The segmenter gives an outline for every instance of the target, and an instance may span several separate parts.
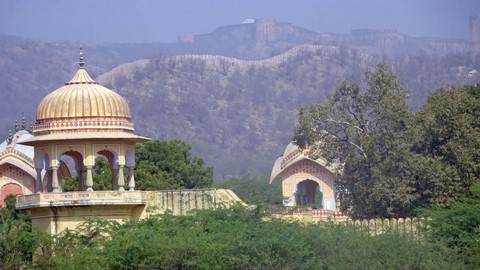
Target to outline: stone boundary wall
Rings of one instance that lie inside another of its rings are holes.
[[[122,77],[131,77],[134,70],[146,68],[150,64],[159,59],[177,65],[181,65],[186,61],[192,60],[205,62],[212,66],[218,66],[225,69],[236,68],[244,69],[252,66],[259,67],[272,67],[280,65],[289,61],[294,58],[302,55],[311,57],[315,56],[325,58],[345,52],[347,57],[352,57],[354,53],[353,50],[342,51],[339,46],[333,46],[306,44],[294,47],[280,54],[267,59],[253,60],[247,60],[219,55],[204,55],[200,54],[178,55],[168,56],[155,59],[143,59],[128,63],[122,64],[103,74],[98,77],[98,81],[104,83],[112,82],[114,74],[116,74]],[[361,66],[365,68],[377,64],[375,57],[359,50],[356,50],[357,56],[361,62]]]
[[[175,215],[184,215],[193,210],[207,209],[211,209],[218,206],[228,206],[236,204],[246,205],[237,195],[230,190],[222,189],[205,189],[187,190],[156,191],[144,191],[145,197],[146,207],[141,217],[152,214],[162,214],[168,211]]]
[[[352,230],[364,232],[371,236],[379,235],[383,233],[390,232],[406,233],[417,239],[421,239],[424,231],[427,227],[426,223],[426,219],[420,218],[402,218],[380,219],[382,218],[374,219],[351,219],[346,213],[324,210],[314,210],[306,212],[293,211],[285,211],[272,215],[275,218],[308,224],[311,223],[334,222],[332,223],[343,225]]]
[[[237,65],[260,66],[273,66],[281,64],[288,61],[292,58],[301,55],[308,55],[309,53],[313,53],[320,56],[327,56],[339,53],[340,50],[338,46],[334,46],[314,45],[306,44],[308,45],[300,45],[288,50],[285,52],[267,59],[255,60],[245,60],[219,55],[181,55],[165,57],[165,59],[170,60],[190,60],[219,61],[223,61]]]
[[[346,227],[359,231],[365,232],[369,235],[375,236],[387,232],[392,231],[400,233],[406,233],[418,239],[421,238],[422,231],[426,228],[426,219],[420,218],[399,218],[383,219],[371,219],[357,220],[347,219],[344,223]]]

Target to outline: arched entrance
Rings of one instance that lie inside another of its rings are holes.
[[[83,177],[84,163],[84,157],[81,152],[73,150],[69,150],[59,155],[59,186],[61,186],[64,182],[67,177],[70,178],[73,176],[77,177],[76,190],[80,191],[84,191],[84,181]]]
[[[308,205],[312,205],[321,207],[322,203],[322,195],[319,189],[319,185],[315,180],[307,179],[300,182],[296,185],[296,190],[295,194],[296,204],[298,206]]]
[[[9,183],[4,185],[0,188],[0,207],[4,207],[6,206],[4,200],[8,195],[23,195],[23,190],[21,186],[17,184],[13,183]]]

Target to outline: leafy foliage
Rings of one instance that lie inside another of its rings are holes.
[[[329,162],[337,165],[337,189],[340,196],[341,205],[344,211],[349,210],[353,215],[362,217],[373,216],[405,216],[411,214],[412,206],[417,198],[414,187],[415,179],[410,170],[410,163],[415,159],[410,149],[413,134],[410,129],[413,119],[413,114],[408,107],[405,100],[408,93],[402,86],[394,74],[388,71],[386,66],[381,65],[372,73],[367,73],[365,77],[365,89],[355,83],[343,82],[325,103],[315,103],[306,108],[301,108],[299,123],[295,131],[294,141],[303,148],[307,145],[312,145],[312,153],[320,151]]]
[[[0,208],[0,269],[24,269],[24,266],[30,263],[35,252],[40,255],[49,250],[52,244],[50,236],[38,231],[32,229],[30,221],[30,215],[26,212],[20,211],[15,209],[15,204],[16,200],[15,196],[10,195],[5,198],[6,208]]]
[[[264,216],[263,208],[248,210],[242,207],[222,208],[196,211],[186,216],[174,216],[168,213],[160,216],[152,216],[140,221],[128,221],[121,223],[97,219],[90,219],[79,225],[75,231],[67,230],[54,237],[31,230],[29,223],[22,218],[22,214],[12,208],[10,203],[10,208],[0,209],[0,258],[2,263],[0,269],[29,269],[33,267],[37,269],[299,269],[348,269],[352,268],[369,269],[460,269],[465,265],[474,270],[480,265],[475,259],[475,249],[469,250],[471,259],[466,256],[455,256],[455,245],[450,249],[445,248],[443,240],[439,245],[433,237],[430,242],[418,241],[406,234],[387,232],[374,237],[360,231],[338,224],[327,222],[304,224],[286,221]],[[473,226],[463,226],[460,219],[454,224],[463,230],[468,227],[469,235],[464,235],[464,239],[471,235],[478,237],[478,230],[474,233]],[[432,223],[440,226],[444,220],[433,218],[438,223]],[[35,261],[30,261],[35,252]],[[474,244],[479,242],[469,241]],[[478,200],[472,203],[478,204]]]
[[[198,157],[191,157],[190,154],[191,147],[186,143],[178,140],[171,140],[169,141],[158,141],[146,142],[145,144],[136,146],[136,159],[137,167],[135,171],[135,176],[137,188],[141,190],[157,190],[187,188],[188,189],[209,187],[213,181],[213,167],[206,167],[202,158]]]
[[[425,156],[426,164],[421,171],[424,175],[418,185],[429,194],[425,199],[437,205],[449,205],[467,192],[470,186],[480,182],[480,137],[480,86],[466,86],[462,88],[442,89],[434,93],[419,113],[419,126],[421,131],[415,150]]]
[[[326,268],[341,269],[357,268],[364,269],[420,269],[459,268],[459,264],[451,259],[451,251],[432,244],[415,241],[407,235],[388,233],[375,237],[331,223],[301,224],[272,219],[265,219],[260,209],[253,211],[238,207],[227,209],[205,210],[197,211],[187,216],[175,216],[168,214],[160,216],[152,216],[139,222],[107,223],[97,220],[86,221],[89,234],[84,235],[68,231],[58,237],[53,269],[299,269],[322,269]]]
[[[468,193],[450,206],[443,208],[438,208],[422,211],[423,215],[429,218],[428,227],[429,241],[438,241],[456,251],[460,260],[465,262],[467,266],[472,269],[478,269],[480,265],[480,240],[480,184],[476,183],[470,189]]]
[[[343,211],[348,211],[355,217],[394,217],[415,215],[415,208],[448,205],[454,202],[473,184],[479,181],[480,169],[480,155],[477,150],[480,146],[480,87],[466,87],[459,89],[440,90],[433,95],[419,113],[412,112],[406,104],[407,91],[400,83],[394,74],[381,65],[372,73],[366,73],[364,86],[349,82],[343,82],[325,103],[315,103],[306,108],[300,108],[300,116],[293,140],[300,146],[312,145],[312,156],[319,152],[332,164],[337,166],[337,190]]]

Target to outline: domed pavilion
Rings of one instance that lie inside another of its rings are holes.
[[[84,68],[83,54],[80,52],[80,67],[71,80],[45,97],[37,107],[36,116],[36,122],[33,128],[33,136],[18,143],[34,147],[34,161],[36,173],[35,193],[61,192],[61,173],[59,169],[63,163],[62,156],[67,156],[74,160],[74,168],[78,177],[78,191],[93,191],[93,184],[92,169],[98,156],[106,157],[112,171],[112,186],[114,190],[124,191],[127,184],[128,190],[133,191],[135,187],[134,173],[135,161],[134,147],[136,143],[147,141],[148,139],[134,134],[134,126],[131,120],[131,113],[127,102],[117,93],[99,84],[91,78]],[[124,177],[125,167],[129,171],[126,185]],[[46,171],[46,177],[42,178],[42,170]],[[86,175],[86,180],[84,185],[84,171]]]
[[[26,183],[27,187],[22,193],[17,186],[9,185],[4,194],[24,194],[17,197],[16,209],[27,209],[31,214],[33,226],[49,234],[57,234],[67,229],[74,230],[87,218],[94,217],[115,221],[138,220],[153,214],[161,214],[169,211],[176,215],[183,215],[192,210],[210,208],[217,204],[226,205],[243,203],[232,191],[220,189],[143,191],[136,191],[134,175],[135,161],[135,144],[150,139],[135,135],[129,107],[125,100],[118,94],[102,86],[92,79],[84,68],[85,63],[81,52],[79,69],[70,81],[45,97],[37,107],[35,124],[32,129],[33,136],[28,133],[18,139],[17,145],[33,146],[33,160],[30,158],[31,170],[25,169],[30,174],[14,183]],[[93,167],[98,156],[106,157],[112,171],[112,191],[93,191]],[[73,192],[64,192],[61,188],[63,179],[71,175],[78,175],[78,190]],[[9,183],[14,180],[6,179]]]

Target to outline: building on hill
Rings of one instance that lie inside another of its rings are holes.
[[[292,207],[297,206],[311,206],[320,208],[324,210],[337,211],[337,203],[334,186],[335,179],[333,174],[334,168],[328,165],[325,160],[320,157],[314,160],[307,155],[308,150],[299,148],[292,141],[286,148],[283,155],[278,158],[274,164],[270,179],[270,184],[278,178],[282,183],[282,191],[284,199],[284,205]]]
[[[24,196],[17,196],[16,208],[29,210],[32,215],[32,224],[47,233],[56,234],[66,229],[73,229],[86,218],[91,216],[112,220],[137,220],[151,214],[162,213],[169,210],[176,214],[184,214],[191,209],[207,208],[220,202],[241,201],[231,191],[217,190],[159,191],[148,192],[135,190],[134,170],[135,166],[135,144],[149,140],[135,134],[129,106],[123,97],[93,80],[84,68],[83,54],[80,52],[80,67],[72,79],[56,90],[45,96],[36,109],[36,122],[32,129],[33,135],[27,134],[20,136],[15,145],[27,149],[33,150],[33,157],[29,157],[30,166],[25,165],[27,173],[23,182],[27,190],[20,193]],[[93,191],[93,168],[95,159],[100,156],[106,157],[112,172],[112,191]],[[62,192],[61,185],[65,176],[78,175],[77,192]],[[66,166],[64,160],[67,156],[72,162],[71,166]],[[18,188],[11,191],[19,193]]]

